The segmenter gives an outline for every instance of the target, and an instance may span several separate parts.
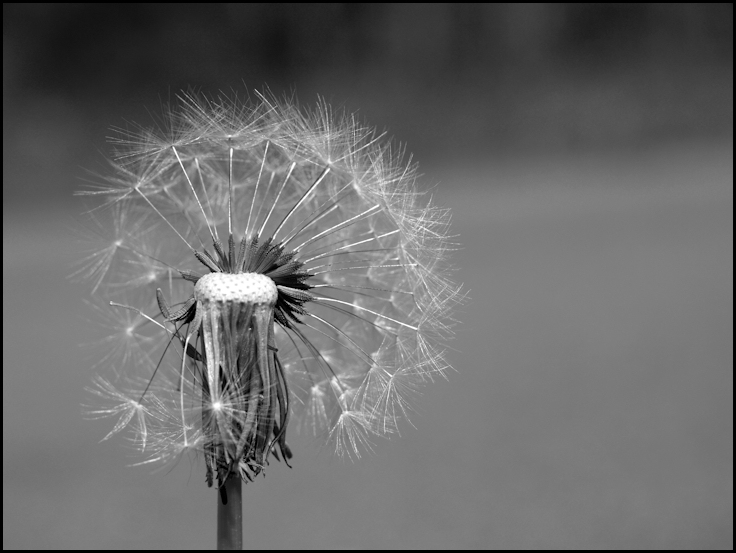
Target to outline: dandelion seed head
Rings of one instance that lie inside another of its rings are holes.
[[[261,473],[271,457],[287,461],[292,455],[285,438],[295,426],[332,440],[338,453],[355,457],[372,448],[375,438],[397,432],[400,420],[409,419],[412,398],[421,384],[446,370],[442,342],[451,336],[451,308],[463,297],[460,288],[447,278],[447,232],[449,213],[432,205],[415,189],[416,169],[384,136],[359,123],[354,116],[336,113],[322,100],[311,111],[258,93],[256,101],[222,98],[207,99],[184,93],[177,108],[168,109],[160,128],[121,131],[113,140],[117,152],[112,175],[83,193],[99,201],[89,213],[99,245],[84,259],[77,275],[89,279],[96,296],[114,297],[115,332],[126,336],[124,346],[113,339],[100,367],[115,367],[114,378],[99,377],[91,390],[106,406],[89,409],[93,415],[118,418],[111,435],[129,428],[146,457],[143,463],[166,463],[194,450],[204,455],[208,481],[221,483],[233,472],[247,479]]]

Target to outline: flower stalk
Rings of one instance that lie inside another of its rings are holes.
[[[242,496],[242,480],[234,475],[230,475],[220,489],[218,496],[217,521],[217,550],[242,550],[243,546]]]

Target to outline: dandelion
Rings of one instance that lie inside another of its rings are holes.
[[[336,115],[324,101],[310,112],[260,94],[256,101],[208,100],[184,93],[177,109],[168,109],[160,128],[119,132],[112,140],[116,147],[113,177],[81,193],[101,200],[90,213],[101,227],[101,243],[83,260],[78,273],[89,278],[97,295],[105,295],[119,321],[112,345],[122,353],[116,367],[112,354],[104,357],[113,377],[97,377],[91,389],[106,405],[90,409],[91,415],[117,418],[111,434],[129,429],[145,463],[170,463],[190,451],[203,454],[207,483],[220,489],[219,545],[239,546],[240,484],[262,473],[271,458],[288,462],[292,457],[286,434],[295,425],[331,440],[339,454],[359,457],[378,437],[398,432],[399,420],[409,418],[411,397],[419,386],[447,369],[440,344],[449,334],[449,312],[461,292],[444,274],[448,212],[431,205],[415,189],[416,169],[385,138],[348,115]]]

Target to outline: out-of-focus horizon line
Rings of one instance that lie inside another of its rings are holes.
[[[634,151],[664,142],[733,139],[733,6],[729,4],[435,4],[418,6],[385,4],[220,4],[168,6],[144,3],[115,10],[103,5],[4,5],[3,123],[4,131],[4,200],[14,201],[35,196],[63,198],[79,187],[85,168],[95,168],[109,150],[105,140],[111,126],[156,124],[155,114],[181,90],[196,90],[213,97],[220,91],[242,95],[268,87],[277,96],[294,93],[305,108],[314,105],[319,93],[337,109],[344,108],[395,137],[423,166],[427,160],[487,159],[496,156],[626,149]]]

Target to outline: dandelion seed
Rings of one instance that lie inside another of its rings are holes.
[[[449,311],[460,298],[460,289],[444,276],[448,211],[427,204],[415,189],[415,167],[404,163],[388,141],[350,116],[336,116],[324,101],[308,112],[259,94],[256,102],[223,99],[207,100],[184,93],[179,111],[169,111],[165,129],[123,133],[113,140],[118,149],[113,177],[82,194],[102,200],[91,212],[95,222],[108,224],[101,245],[84,259],[78,274],[90,278],[95,293],[127,298],[112,304],[137,347],[119,347],[125,372],[116,377],[124,392],[100,376],[92,391],[109,406],[91,410],[91,415],[119,417],[108,437],[128,427],[146,456],[142,463],[167,463],[192,450],[204,454],[207,482],[225,491],[235,476],[248,482],[263,471],[271,457],[288,462],[292,455],[286,439],[291,420],[301,418],[304,426],[333,440],[337,453],[352,456],[372,448],[375,438],[397,431],[399,419],[408,417],[412,392],[447,368],[439,343],[449,335]]]

